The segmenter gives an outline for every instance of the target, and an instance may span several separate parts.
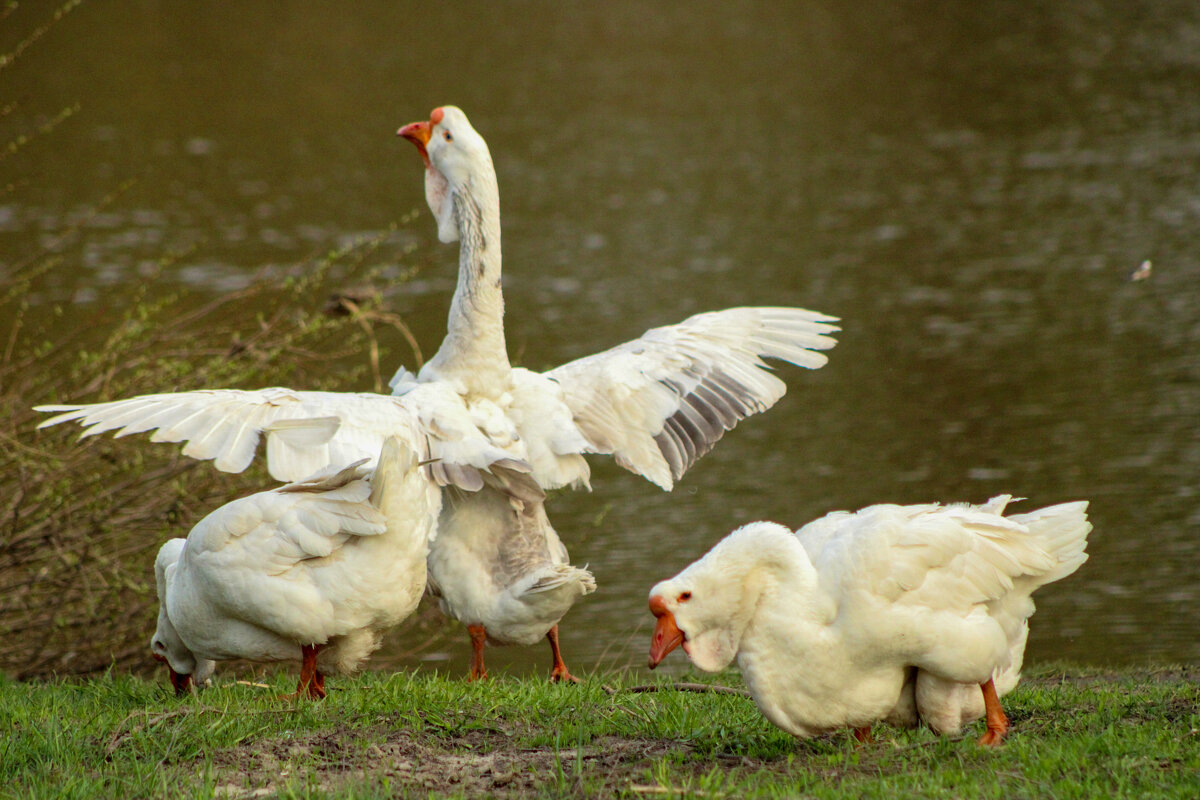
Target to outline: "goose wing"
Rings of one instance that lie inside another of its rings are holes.
[[[364,459],[340,470],[328,469],[308,479],[231,501],[204,517],[189,534],[186,548],[189,559],[205,558],[227,563],[230,568],[240,567],[273,576],[282,574],[303,560],[327,557],[353,536],[374,536],[386,531],[386,521],[381,511],[369,502],[371,491]]]
[[[823,351],[835,346],[836,318],[799,308],[745,307],[698,314],[676,325],[652,329],[641,337],[601,353],[575,360],[543,374],[561,385],[563,398],[591,452],[612,454],[619,464],[667,490],[740,419],[770,408],[786,391],[785,383],[770,373],[764,358],[778,359],[814,370],[828,362]]]
[[[1001,513],[1008,498],[1002,497],[985,506],[955,505],[875,505],[854,513],[836,512],[802,528],[797,534],[813,562],[823,586],[842,603],[852,607],[859,602],[924,608],[967,614],[975,607],[1004,598],[1021,578],[1049,573],[1060,561],[1028,526]]]
[[[265,437],[268,470],[279,481],[298,481],[324,468],[364,459],[373,464],[386,437],[397,435],[424,458],[432,456],[431,472],[439,485],[453,484],[472,492],[484,485],[479,473],[497,464],[515,473],[528,472],[528,467],[472,424],[470,417],[455,406],[462,402],[431,389],[400,397],[371,393],[300,391],[277,387],[258,390],[219,389],[147,395],[97,404],[39,406],[34,410],[57,413],[38,428],[74,421],[86,426],[80,438],[112,431],[119,437],[151,431],[153,442],[185,442],[182,454],[200,460],[212,460],[219,470],[237,473],[247,468],[255,456],[260,440]]]
[[[236,619],[300,642],[322,642],[357,625],[356,606],[346,606],[347,599],[362,591],[364,580],[346,569],[347,560],[338,558],[355,539],[378,537],[389,530],[385,514],[370,501],[371,489],[361,463],[311,479],[229,502],[202,519],[192,530],[177,568],[186,571],[193,601],[207,603],[218,618]]]

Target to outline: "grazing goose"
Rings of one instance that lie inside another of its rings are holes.
[[[903,703],[902,692],[915,667],[917,704],[921,701],[921,675],[936,679],[931,710],[965,685],[975,685],[985,707],[987,730],[980,743],[998,745],[1009,728],[995,686],[995,676],[1009,668],[1014,644],[1024,642],[1036,588],[1070,575],[1086,560],[1087,502],[1066,503],[1011,517],[1001,516],[1009,497],[999,497],[984,505],[876,505],[854,512],[833,512],[794,533],[773,522],[754,522],[737,529],[691,566],[650,590],[650,609],[658,619],[648,658],[652,669],[680,643],[699,669],[720,671],[736,658],[755,702],[772,723],[801,738],[848,726],[864,739],[873,723],[887,718]]]
[[[523,584],[543,588],[538,570],[565,563],[567,555],[541,507],[541,488],[588,485],[590,472],[584,453],[610,454],[623,466],[669,491],[689,467],[742,419],[770,408],[787,391],[783,382],[769,372],[764,357],[815,369],[828,362],[824,351],[834,346],[835,318],[798,308],[748,307],[698,314],[679,324],[650,330],[638,339],[541,373],[510,366],[504,344],[498,188],[488,146],[457,107],[436,108],[429,120],[405,126],[398,133],[416,144],[426,165],[426,195],[443,242],[460,241],[458,281],[448,319],[448,333],[439,351],[417,374],[401,368],[391,382],[395,396],[292,391],[287,389],[201,391],[149,396],[89,405],[40,406],[37,410],[59,412],[40,427],[76,420],[87,427],[84,436],[117,429],[117,436],[157,429],[153,441],[187,441],[184,453],[230,471],[244,470],[265,435],[270,473],[280,480],[297,480],[326,458],[373,458],[401,404],[414,412],[428,431],[438,484],[469,490],[446,500],[430,562],[431,586],[440,596],[443,610],[468,624],[475,651],[472,675],[482,676],[482,641],[526,641],[530,609],[523,608],[511,618],[520,635],[505,630],[500,615],[481,611],[491,597],[492,613]],[[566,609],[534,597],[554,656],[553,676],[567,672],[558,651],[556,624]],[[521,575],[503,542],[517,530],[523,553],[531,541],[544,541],[544,549]],[[451,452],[470,433],[503,450],[510,459]],[[562,600],[583,595],[595,584],[579,570],[574,586],[556,594]],[[459,576],[492,575],[483,588],[459,580]],[[455,564],[442,550],[473,562]],[[507,501],[489,495],[499,489]]]
[[[230,502],[203,518],[185,538],[169,540],[160,550],[155,566],[161,612],[152,642],[152,654],[168,663],[176,692],[184,692],[192,681],[201,683],[211,674],[214,661],[240,658],[258,661],[302,660],[297,696],[325,697],[324,675],[351,671],[378,646],[381,633],[414,612],[426,586],[426,557],[441,503],[440,491],[419,471],[417,439],[404,442],[394,435],[385,442],[372,475],[360,463]]]

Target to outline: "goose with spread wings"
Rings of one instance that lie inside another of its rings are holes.
[[[541,373],[510,366],[504,337],[499,200],[495,171],[487,145],[457,107],[435,108],[429,120],[403,126],[400,135],[416,144],[424,162],[426,196],[443,242],[459,242],[459,271],[444,341],[435,356],[416,373],[401,368],[391,382],[393,395],[308,392],[277,388],[256,391],[218,390],[156,395],[85,405],[40,406],[39,410],[58,413],[41,427],[73,420],[85,426],[84,436],[114,430],[118,436],[153,430],[153,441],[186,441],[184,453],[233,472],[244,468],[265,436],[269,471],[280,480],[296,480],[325,458],[373,458],[398,404],[411,408],[429,431],[440,484],[450,486],[430,561],[430,583],[446,612],[468,625],[474,646],[472,676],[483,676],[482,642],[526,642],[529,629],[544,625],[554,659],[553,676],[569,677],[557,646],[557,622],[572,602],[595,587],[585,569],[564,574],[566,551],[546,516],[540,490],[590,484],[586,454],[602,454],[667,490],[738,421],[772,407],[787,390],[763,359],[775,359],[815,370],[826,364],[836,318],[796,307],[742,307],[698,314],[678,324],[652,329],[637,339]],[[509,455],[498,469],[478,469],[488,458],[465,458],[454,450],[477,434]],[[516,549],[530,554],[528,542],[541,541],[540,554],[518,569],[505,542],[515,538],[525,543]],[[531,610],[513,597],[526,599],[542,610],[530,624]],[[507,606],[521,613],[500,613]]]

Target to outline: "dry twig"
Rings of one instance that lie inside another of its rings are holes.
[[[685,692],[725,694],[751,698],[750,693],[746,690],[717,685],[683,682],[676,682],[668,684],[652,684],[629,687],[620,691],[635,693],[641,693],[673,690]],[[615,693],[608,687],[603,687],[607,693]]]

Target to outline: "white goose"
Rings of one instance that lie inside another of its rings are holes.
[[[510,367],[504,342],[500,213],[496,175],[487,145],[459,108],[447,105],[433,110],[429,121],[404,125],[397,133],[417,145],[426,166],[426,196],[443,242],[460,241],[459,273],[448,321],[448,334],[437,354],[415,375],[402,367],[390,381],[396,395],[430,383],[448,383],[472,403],[493,404],[523,442],[536,481],[544,488],[588,484],[586,453],[612,454],[619,464],[669,491],[686,470],[742,419],[771,407],[787,391],[784,383],[769,373],[761,358],[775,358],[815,370],[828,362],[822,351],[834,347],[835,318],[799,308],[748,307],[698,314],[679,324],[650,330],[638,339],[542,373]]]
[[[84,436],[118,429],[118,436],[157,429],[153,441],[188,441],[183,453],[235,472],[249,464],[260,436],[266,435],[269,468],[277,479],[297,480],[324,458],[372,458],[395,416],[397,402],[413,410],[429,433],[439,481],[478,493],[448,498],[430,562],[431,584],[441,595],[443,610],[468,624],[475,650],[471,675],[483,676],[482,641],[526,642],[531,628],[542,625],[551,645],[556,677],[567,673],[557,647],[557,623],[574,599],[591,590],[591,576],[579,570],[553,594],[520,592],[531,605],[511,604],[520,586],[544,590],[546,570],[566,565],[566,552],[540,507],[541,493],[518,473],[527,463],[541,488],[589,484],[585,453],[612,454],[620,464],[667,490],[739,420],[770,408],[787,390],[761,359],[774,358],[816,370],[828,361],[823,351],[834,346],[834,318],[798,308],[750,307],[698,314],[677,325],[650,330],[638,339],[542,373],[510,367],[504,341],[498,189],[488,147],[458,108],[436,108],[429,121],[406,126],[398,132],[418,145],[426,164],[426,195],[443,241],[460,241],[459,277],[449,316],[447,336],[437,354],[416,375],[401,368],[391,382],[397,397],[268,389],[255,392],[220,390],[148,396],[91,405],[41,406],[38,410],[62,412],[41,426],[76,420],[87,426]],[[509,455],[509,463],[473,448],[451,460],[446,451],[473,431]],[[533,555],[523,563],[512,561],[507,541],[515,536],[523,543],[515,550]],[[495,483],[511,501],[499,502],[485,480]],[[495,482],[479,469],[498,463]],[[443,466],[448,462],[467,462],[473,469]],[[541,541],[535,556],[527,545]]]
[[[415,442],[389,437],[372,475],[358,464],[227,503],[201,520],[185,539],[170,539],[160,550],[155,566],[161,612],[151,646],[154,655],[168,663],[177,692],[185,691],[192,680],[202,683],[212,672],[215,661],[237,658],[259,661],[302,660],[297,696],[325,697],[324,674],[350,672],[378,646],[381,633],[414,612],[426,585],[426,558],[441,504],[440,491],[420,472]]]
[[[782,395],[783,384],[757,369],[760,353],[820,366],[825,357],[804,347],[830,347],[828,318],[793,309],[742,309],[698,317],[673,328],[651,331],[640,340],[541,375],[509,364],[504,336],[498,187],[488,147],[458,107],[435,108],[428,121],[403,126],[397,133],[415,144],[426,166],[426,196],[443,242],[460,241],[459,277],[448,320],[448,334],[436,355],[415,375],[402,368],[390,383],[398,395],[428,384],[451,384],[474,407],[495,405],[523,446],[519,455],[533,466],[533,477],[545,488],[588,483],[589,470],[583,452],[612,452],[620,462],[667,488],[735,422]],[[540,502],[523,507],[485,490],[446,504],[430,559],[430,581],[445,613],[466,623],[474,646],[470,678],[485,677],[484,642],[530,644],[545,635],[552,648],[551,680],[572,680],[558,648],[557,625],[575,599],[595,589],[591,574],[573,567]],[[722,346],[742,357],[712,359],[738,375],[729,379],[707,362]]]
[[[957,694],[970,684],[986,708],[987,728],[982,744],[999,744],[1009,727],[997,695],[995,675],[1010,668],[1010,654],[1017,642],[1022,652],[1035,589],[1073,573],[1086,560],[1087,502],[1067,503],[1012,517],[1001,516],[1009,497],[998,497],[985,506],[876,505],[854,513],[835,511],[794,533],[776,523],[754,522],[735,530],[696,563],[650,590],[650,608],[658,619],[649,654],[652,668],[680,643],[698,668],[717,672],[736,659],[756,703],[772,723],[801,738],[848,726],[865,739],[871,724],[896,714],[914,667],[917,711],[927,688],[930,722],[956,730],[950,711],[970,715],[970,709],[958,706]]]

